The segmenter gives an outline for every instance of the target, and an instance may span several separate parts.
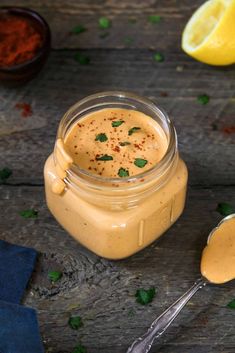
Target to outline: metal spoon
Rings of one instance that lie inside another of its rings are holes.
[[[174,303],[153,322],[147,332],[143,336],[136,339],[126,352],[129,353],[148,353],[150,350],[155,339],[159,337],[163,334],[187,303],[194,295],[198,290],[204,287],[209,283],[207,279],[200,277],[194,284],[191,288]],[[207,240],[207,245],[215,232],[221,224],[231,219],[231,218],[235,218],[235,214],[231,214],[223,219],[210,233]]]

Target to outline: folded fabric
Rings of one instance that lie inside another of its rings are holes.
[[[22,298],[23,294],[28,282],[34,268],[36,258],[37,254],[35,250],[31,248],[27,248],[10,244],[4,241],[0,240],[0,300],[15,303],[19,303]]]
[[[0,301],[0,353],[42,353],[44,352],[39,332],[35,309],[27,308],[20,305]]]

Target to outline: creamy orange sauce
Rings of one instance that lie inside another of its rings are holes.
[[[134,176],[150,169],[158,163],[163,157],[166,152],[168,145],[167,137],[159,124],[152,118],[138,111],[123,109],[114,109],[108,108],[93,112],[84,117],[72,126],[65,138],[64,143],[75,164],[91,173],[106,177],[121,177]]]
[[[224,283],[229,281],[235,278],[235,218],[232,218],[220,224],[218,228],[214,232],[210,239],[208,244],[204,250],[202,255],[201,266],[201,272],[203,276],[207,278],[210,282],[215,283]]]

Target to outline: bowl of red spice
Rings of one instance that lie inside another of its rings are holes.
[[[0,7],[0,81],[4,83],[12,85],[24,83],[30,80],[40,71],[47,59],[51,48],[51,38],[50,29],[46,21],[36,12],[28,8],[14,7]]]

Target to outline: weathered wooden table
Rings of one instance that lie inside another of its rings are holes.
[[[199,275],[200,256],[209,231],[222,218],[215,210],[218,202],[226,201],[235,204],[235,134],[225,134],[222,128],[235,123],[235,73],[234,66],[226,68],[213,68],[190,59],[180,49],[181,32],[189,16],[203,1],[199,0],[134,1],[122,0],[46,0],[2,0],[0,5],[15,5],[31,7],[43,15],[49,22],[53,35],[53,49],[48,62],[38,77],[26,85],[15,89],[0,88],[0,168],[8,167],[14,170],[6,185],[2,185],[0,194],[1,212],[0,237],[5,240],[33,247],[40,252],[38,264],[23,303],[37,309],[43,341],[47,352],[69,353],[79,341],[87,348],[88,353],[125,353],[128,346],[137,336],[143,333],[154,318],[158,315],[189,287]],[[185,212],[178,222],[158,241],[148,248],[127,260],[114,262],[97,257],[78,244],[61,228],[48,211],[45,203],[43,181],[43,164],[53,147],[57,126],[64,112],[79,99],[94,92],[116,89],[130,90],[151,98],[166,110],[174,121],[178,132],[180,151],[189,168],[189,182],[188,197]],[[152,352],[171,353],[235,353],[235,312],[225,306],[235,297],[234,282],[220,287],[208,287],[197,294],[162,339],[155,344]],[[157,294],[153,302],[147,306],[137,305],[134,295],[137,288],[156,286]],[[33,116],[23,119],[14,104],[22,101],[32,104]],[[83,318],[84,326],[77,331],[71,330],[67,323],[70,314],[78,314]],[[48,269],[63,270],[64,276],[55,285],[51,285],[47,278]],[[32,207],[40,211],[37,219],[22,219],[18,212]],[[112,27],[106,31],[99,30],[97,22],[100,16],[108,16],[112,21]],[[73,59],[77,50],[90,57],[90,64],[82,66]],[[78,35],[70,35],[71,28],[82,23],[88,30]],[[208,105],[201,105],[197,100],[197,96],[206,92],[210,97]],[[152,14],[161,15],[162,19],[159,24],[148,23],[148,16]],[[164,54],[166,61],[159,63],[153,60],[153,54],[157,51]]]

